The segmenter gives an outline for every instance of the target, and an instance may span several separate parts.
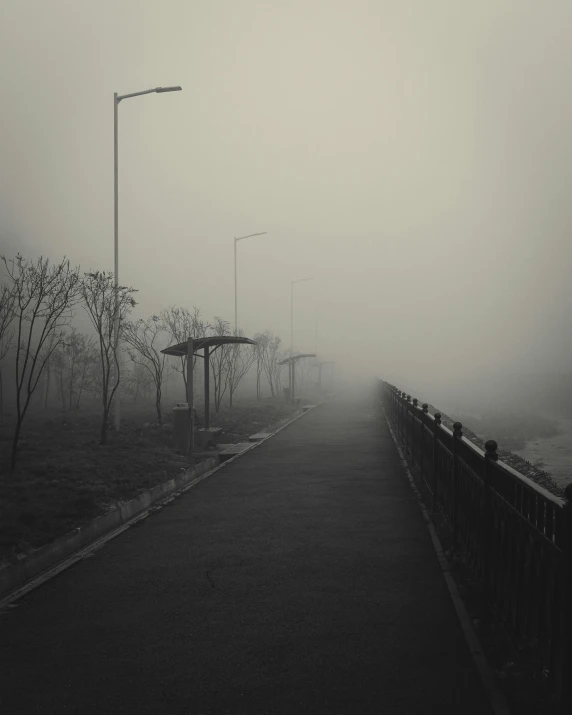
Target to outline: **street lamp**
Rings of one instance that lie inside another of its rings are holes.
[[[119,326],[119,307],[118,303],[119,277],[119,253],[118,236],[119,232],[118,217],[118,108],[119,104],[122,100],[147,94],[154,93],[163,93],[183,90],[180,86],[171,86],[167,87],[158,87],[138,92],[121,95],[114,93],[114,249],[115,253],[114,258],[114,280],[115,294],[114,317],[114,357],[117,370],[118,362]],[[115,396],[115,426],[117,432],[120,428],[120,394],[118,389]]]
[[[294,357],[293,356],[293,344],[294,328],[294,285],[301,282],[310,281],[314,278],[303,278],[297,280],[291,281],[291,329],[290,352],[290,358]],[[289,379],[289,383],[290,391],[292,388],[292,361],[290,361]]]
[[[260,232],[241,237],[234,238],[234,281],[235,303],[235,337],[238,333],[238,328],[237,305],[237,243],[242,240],[252,237],[264,235],[268,232]]]

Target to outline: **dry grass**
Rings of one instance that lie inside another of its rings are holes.
[[[16,471],[10,476],[7,469],[11,424],[2,424],[0,469],[0,561],[13,560],[22,554],[46,544],[113,508],[118,501],[128,500],[170,478],[193,463],[192,459],[176,453],[173,446],[171,411],[167,408],[162,428],[158,423],[151,405],[123,405],[122,432],[109,431],[109,445],[102,446],[98,443],[99,415],[93,408],[73,413],[46,416],[45,411],[29,415],[24,426]],[[284,419],[293,411],[295,407],[276,400],[264,400],[260,402],[239,402],[231,411],[227,408],[212,417],[212,424],[223,427],[230,442],[243,439]]]

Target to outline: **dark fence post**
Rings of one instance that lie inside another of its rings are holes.
[[[487,440],[483,452],[463,438],[462,423],[453,423],[452,446],[438,411],[430,418],[426,402],[420,410],[418,400],[383,382],[382,394],[384,403],[392,408],[395,430],[399,432],[402,444],[417,461],[427,486],[432,489],[432,512],[440,510],[450,516],[455,547],[467,546],[467,567],[475,574],[488,609],[501,608],[510,637],[527,639],[542,663],[547,666],[550,677],[552,706],[556,706],[555,715],[570,715],[572,711],[572,483],[565,488],[565,505],[536,489],[519,475],[496,464],[499,458],[497,441]],[[504,537],[503,528],[511,531],[507,542],[515,561],[507,564],[505,551],[497,552],[495,539]],[[449,477],[449,448],[452,447],[451,492],[444,488],[444,468]],[[504,571],[514,568],[518,571],[506,582]],[[538,599],[539,590],[546,585],[547,597]],[[523,580],[533,575],[532,589]],[[519,519],[513,523],[509,516],[513,511]],[[420,423],[419,435],[415,435],[417,417]],[[544,625],[547,631],[538,637],[538,632]],[[480,487],[475,495],[472,487],[478,483]],[[424,475],[432,469],[432,479]],[[545,558],[545,566],[538,560]]]
[[[458,456],[458,441],[463,437],[462,428],[462,423],[457,421],[453,426],[453,469],[452,500],[452,516],[453,536],[454,546],[458,547],[458,485],[459,479]]]
[[[408,394],[406,397],[406,405],[405,405],[407,413],[406,436],[406,447],[407,451],[411,452],[410,441],[410,435],[409,437],[410,429],[410,418],[411,414],[410,410],[411,396]]]
[[[441,414],[437,411],[434,415],[433,445],[433,478],[432,501],[432,511],[435,512],[437,507],[437,491],[438,471],[437,467],[438,459],[438,451],[437,447],[438,441],[438,434],[441,424]]]
[[[411,414],[412,414],[411,427],[411,442],[412,446],[411,448],[413,465],[415,465],[415,413],[417,408],[418,402],[418,398],[413,398],[413,406]]]
[[[487,605],[490,605],[491,571],[492,562],[491,551],[493,536],[492,499],[490,482],[491,480],[492,469],[491,462],[498,462],[497,443],[493,440],[488,440],[485,444],[485,455],[483,473],[483,517],[482,521],[483,537],[483,589]]]
[[[425,445],[426,441],[425,436],[425,424],[427,419],[428,411],[428,404],[423,402],[422,408],[423,416],[422,414],[420,436],[421,434],[421,473],[424,478],[425,476]]]
[[[564,508],[564,538],[562,551],[563,565],[563,591],[560,603],[562,618],[562,637],[561,641],[562,647],[561,661],[562,665],[560,684],[561,688],[560,701],[560,715],[568,715],[572,710],[572,484],[568,484],[564,491],[567,502]]]

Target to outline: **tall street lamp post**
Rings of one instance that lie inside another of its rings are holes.
[[[294,352],[294,285],[301,282],[310,281],[314,278],[303,278],[297,280],[291,281],[291,324],[290,355],[292,359]],[[292,370],[293,368],[292,361],[290,361],[289,366],[289,384],[290,392],[292,389]]]
[[[238,323],[237,300],[237,245],[239,241],[252,237],[264,235],[268,232],[260,232],[241,237],[234,238],[234,276],[235,310],[235,337],[238,333]]]
[[[116,369],[118,369],[119,319],[119,252],[118,235],[119,237],[118,210],[118,108],[119,104],[122,100],[147,94],[154,93],[163,93],[183,90],[180,86],[170,86],[168,87],[158,87],[138,92],[121,95],[114,93],[114,255],[114,284],[115,290],[114,313],[114,357]],[[115,397],[115,428],[118,432],[120,428],[120,393],[118,387]]]

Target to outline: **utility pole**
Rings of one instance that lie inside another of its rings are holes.
[[[259,232],[261,233],[248,234],[250,235],[234,238],[234,288],[235,310],[235,318],[234,333],[236,337],[238,334],[238,319],[237,296],[237,245],[239,241],[256,236],[266,235],[266,232]]]
[[[292,281],[291,282],[291,324],[290,347],[289,376],[289,382],[290,394],[292,394],[293,384],[293,367],[292,358],[294,354],[294,285],[298,283],[313,280],[313,278],[304,278]]]
[[[118,192],[118,110],[119,104],[122,100],[152,93],[165,93],[183,90],[180,86],[171,86],[167,87],[158,87],[138,92],[121,95],[114,93],[114,287],[115,291],[114,310],[114,325],[113,329],[114,341],[114,354],[115,370],[119,372],[119,363],[120,357],[118,349],[119,343],[119,324],[120,320],[119,311],[119,223],[118,218],[119,214],[118,201],[119,197]],[[114,422],[116,431],[120,430],[120,392],[119,387],[115,394]]]

